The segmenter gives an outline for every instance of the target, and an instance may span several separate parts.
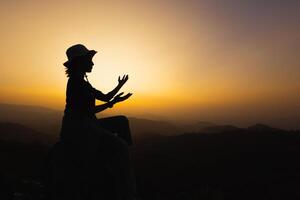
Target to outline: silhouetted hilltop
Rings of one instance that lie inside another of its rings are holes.
[[[63,111],[56,110],[38,106],[18,105],[10,104],[6,104],[0,103],[0,121],[10,122],[15,123],[21,124],[25,126],[38,131],[39,132],[48,134],[57,137],[59,133],[63,114]],[[204,121],[200,121],[197,123],[186,124],[174,123],[166,121],[162,121],[138,118],[133,117],[129,117],[130,124],[132,131],[133,137],[137,140],[144,139],[161,135],[177,135],[185,132],[204,133],[214,133],[230,131],[235,131],[241,129],[232,125],[219,125],[209,122]],[[265,130],[273,127],[261,124],[258,124],[248,127],[248,129]]]
[[[35,106],[24,105],[6,104],[0,103],[0,121],[10,122],[15,123],[21,124],[43,133],[52,134],[57,134],[60,128],[61,119],[63,115],[62,111],[51,109],[45,107]]]
[[[202,133],[215,133],[230,132],[241,130],[241,128],[236,127],[232,125],[217,125],[213,126],[210,126],[202,128],[203,129],[199,131]]]
[[[275,128],[264,124],[258,124],[260,123],[256,124],[252,126],[248,127],[248,130],[252,131],[267,132],[271,132],[282,131],[282,129]]]
[[[185,133],[186,132],[195,132],[193,133],[199,132],[208,127],[212,127],[217,125],[214,123],[203,121],[198,121],[200,122],[187,124],[181,125],[181,126]]]
[[[45,134],[32,129],[20,124],[8,122],[0,122],[0,140],[4,141],[11,142],[26,144],[32,144],[49,145],[55,142],[55,137],[48,135]]]
[[[145,119],[130,117],[129,119],[130,123],[130,127],[132,132],[132,134],[135,140],[149,139],[150,138],[159,136],[164,135],[174,135],[179,134],[183,132],[182,128],[168,122]]]
[[[7,120],[15,120],[16,122],[20,120],[24,121],[28,120],[29,121],[35,119],[33,120],[39,119],[41,120],[46,118],[47,119],[57,119],[57,118],[62,116],[62,115],[61,111],[45,107],[29,105],[24,105],[8,104],[0,103],[0,117],[1,121],[4,117]]]
[[[4,121],[9,122],[21,124],[43,133],[57,136],[60,130],[61,122],[63,114],[63,111],[56,110],[43,107],[35,106],[20,105],[8,104],[0,104],[0,121]],[[178,134],[183,132],[181,128],[173,124],[168,122],[137,118],[129,117],[130,124],[134,137],[141,138],[146,138],[151,137],[157,135],[165,135]]]

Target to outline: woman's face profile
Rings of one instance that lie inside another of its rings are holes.
[[[88,57],[80,57],[80,58],[76,60],[76,65],[80,68],[82,72],[91,72],[94,64],[92,60],[92,58]]]
[[[85,62],[85,66],[84,64],[85,68],[85,72],[91,72],[94,64],[91,58],[87,58]]]

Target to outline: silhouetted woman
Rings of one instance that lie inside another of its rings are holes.
[[[68,80],[66,94],[66,103],[60,136],[62,141],[66,143],[71,144],[78,153],[78,157],[82,159],[86,166],[87,170],[92,170],[96,166],[95,163],[103,162],[103,165],[108,165],[111,171],[114,176],[115,188],[120,200],[134,199],[135,187],[134,179],[131,167],[128,145],[132,145],[132,140],[129,127],[128,119],[124,116],[118,116],[107,118],[97,119],[95,114],[108,108],[112,108],[114,104],[121,102],[129,98],[133,94],[129,93],[123,96],[123,93],[117,94],[121,87],[125,84],[128,79],[128,75],[118,79],[118,85],[110,92],[106,94],[92,87],[90,83],[85,79],[87,72],[91,72],[94,64],[92,61],[93,56],[97,53],[95,50],[88,50],[82,43],[69,47],[66,52],[68,59],[64,64],[66,68],[66,73],[69,78]],[[95,99],[106,102],[106,103],[95,106]]]

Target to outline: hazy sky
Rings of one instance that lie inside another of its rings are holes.
[[[66,61],[65,49],[74,44],[80,43],[98,51],[94,58],[95,67],[88,77],[93,86],[104,92],[110,91],[117,83],[117,76],[129,73],[129,81],[122,91],[135,93],[127,102],[116,106],[112,113],[124,113],[129,115],[176,120],[189,120],[196,121],[205,120],[223,123],[232,123],[243,126],[258,122],[267,123],[281,127],[300,127],[300,0],[251,0],[161,1],[86,1],[29,1],[12,0],[0,2],[1,45],[0,52],[1,77],[0,82],[0,102],[9,102],[19,104],[30,104],[63,109],[65,102],[66,77],[62,63]]]

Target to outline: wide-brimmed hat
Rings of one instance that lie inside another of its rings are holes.
[[[92,58],[97,52],[98,51],[92,50],[87,49],[84,45],[80,44],[77,44],[72,46],[67,49],[66,53],[68,60],[62,65],[66,66],[75,59],[75,58],[84,56],[88,56]]]

